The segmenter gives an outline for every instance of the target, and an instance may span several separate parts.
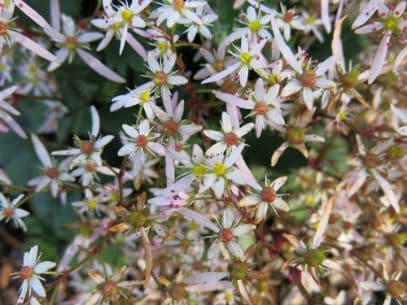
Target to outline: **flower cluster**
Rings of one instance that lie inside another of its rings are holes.
[[[214,304],[389,304],[394,300],[401,304],[407,300],[407,287],[402,277],[406,267],[405,198],[407,159],[406,59],[407,25],[406,1],[371,0],[360,7],[347,0],[300,3],[288,0],[287,6],[271,6],[270,1],[148,0],[98,1],[95,9],[81,19],[61,13],[59,0],[50,0],[50,23],[23,0],[0,0],[0,132],[21,136],[21,142],[38,161],[32,169],[27,163],[27,173],[14,175],[0,159],[0,221],[30,233],[29,215],[39,213],[48,202],[37,203],[44,195],[57,202],[53,208],[72,211],[73,219],[64,224],[76,235],[65,248],[58,264],[40,260],[37,245],[25,253],[20,271],[11,274],[21,285],[17,304],[159,304],[169,305]],[[353,55],[349,36],[356,41],[364,34],[367,47]],[[41,102],[42,118],[37,124],[28,104]],[[36,24],[31,27],[19,22],[18,10]],[[11,182],[20,176],[31,175],[24,186]],[[328,43],[328,52],[317,52]],[[236,16],[226,25],[228,15]]]

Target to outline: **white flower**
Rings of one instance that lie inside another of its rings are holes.
[[[369,72],[368,83],[371,84],[378,76],[385,62],[387,55],[388,49],[391,45],[390,40],[392,35],[398,35],[397,31],[402,33],[407,31],[407,20],[404,16],[404,12],[406,8],[406,1],[402,1],[396,6],[392,8],[388,7],[379,0],[376,5],[368,5],[366,9],[370,12],[367,16],[372,16],[377,9],[380,19],[379,21],[374,21],[367,25],[361,26],[364,23],[369,19],[364,19],[361,21],[355,22],[353,26],[356,27],[355,24],[360,27],[355,30],[355,33],[360,34],[375,33],[381,31],[383,36],[375,55]]]
[[[126,42],[142,57],[146,57],[146,52],[142,45],[135,39],[133,35],[129,33],[129,29],[144,28],[146,25],[144,20],[139,15],[145,8],[151,4],[152,0],[146,0],[140,1],[132,0],[130,5],[126,2],[122,2],[117,6],[113,6],[110,0],[105,0],[103,3],[103,7],[106,14],[105,18],[94,19],[90,22],[95,26],[107,32],[99,44],[97,51],[100,51],[107,47],[107,46],[115,35],[120,36],[120,45],[119,54],[122,54]]]
[[[248,79],[249,70],[255,69],[253,70],[264,68],[267,64],[265,59],[261,52],[267,40],[256,41],[249,43],[248,37],[243,37],[241,40],[241,45],[240,49],[236,48],[237,52],[232,54],[234,58],[234,63],[229,66],[224,70],[204,80],[201,84],[204,84],[218,81],[233,73],[238,70],[239,80],[242,87],[246,87]]]
[[[62,155],[75,156],[71,164],[71,167],[78,163],[82,162],[83,163],[88,160],[93,161],[97,167],[98,166],[102,165],[102,161],[101,156],[103,149],[108,143],[112,141],[114,137],[110,135],[102,137],[99,137],[100,125],[100,119],[96,109],[94,106],[91,106],[92,122],[92,129],[89,140],[82,140],[75,136],[75,145],[78,147],[66,150],[56,151],[51,154],[54,155]]]
[[[282,198],[277,195],[277,191],[283,186],[287,179],[287,177],[280,177],[269,183],[266,176],[265,182],[263,187],[259,185],[255,186],[253,194],[249,195],[245,197],[239,202],[239,206],[246,207],[256,205],[256,213],[255,215],[256,223],[259,223],[265,219],[266,219],[268,208],[271,206],[274,212],[277,213],[276,209],[286,211],[290,210],[286,202]]]
[[[257,14],[255,7],[249,6],[247,9],[245,16],[246,19],[244,23],[247,27],[238,29],[235,31],[240,31],[246,34],[252,39],[259,39],[257,38],[266,39],[271,39],[271,34],[267,31],[270,27],[271,15],[267,14],[261,17],[260,10]]]
[[[122,125],[122,127],[128,138],[125,138],[126,142],[124,146],[122,146],[118,152],[119,156],[131,155],[136,154],[135,158],[139,158],[142,160],[146,159],[145,153],[148,152],[154,156],[156,154],[161,155],[165,155],[165,148],[159,143],[151,140],[156,139],[159,135],[155,133],[151,133],[150,125],[148,120],[144,120],[138,125],[138,130],[131,126],[126,124]]]
[[[322,24],[322,20],[317,18],[313,15],[309,15],[307,11],[302,11],[302,14],[304,22],[304,31],[307,33],[312,32],[317,39],[321,42],[323,42],[324,38],[319,28],[320,28]]]
[[[221,199],[229,181],[236,184],[240,185],[249,184],[249,179],[243,171],[234,166],[240,157],[245,144],[240,144],[232,150],[228,156],[224,156],[223,154],[219,154],[207,160],[208,171],[204,178],[204,183],[202,189],[202,191],[206,190],[210,188],[212,189],[214,193],[216,198]]]
[[[101,203],[105,201],[106,198],[104,196],[100,195],[95,196],[90,189],[85,189],[85,197],[80,201],[73,202],[72,205],[73,206],[77,209],[80,214],[86,214],[86,213],[91,216],[98,215],[103,211],[106,211],[105,206],[101,204]]]
[[[2,51],[4,44],[10,45],[15,42],[19,43],[21,45],[25,48],[33,52],[39,56],[47,60],[51,61],[55,60],[55,56],[45,49],[43,47],[27,37],[21,34],[19,30],[15,28],[13,15],[15,6],[13,1],[9,1],[9,4],[4,7],[5,3],[2,3],[2,7],[0,10],[0,52]],[[43,28],[49,27],[45,19],[40,16],[36,11],[29,7],[26,3],[22,1],[18,1],[20,5],[18,5],[30,18]]]
[[[221,123],[222,131],[212,130],[204,130],[204,134],[209,138],[213,140],[217,141],[217,143],[211,146],[206,152],[207,156],[211,156],[219,154],[223,154],[228,147],[230,150],[234,148],[239,144],[240,144],[242,139],[246,134],[250,132],[254,125],[253,123],[246,124],[241,127],[233,127],[229,116],[226,112],[222,112],[222,119]]]
[[[302,99],[308,110],[311,110],[313,107],[314,99],[319,96],[326,89],[335,87],[335,83],[332,81],[326,78],[325,74],[329,68],[335,64],[335,58],[332,56],[320,63],[315,69],[308,68],[300,74],[297,74],[296,77],[288,81],[287,85],[283,89],[281,95],[285,97],[292,95],[300,91],[302,92]]]
[[[217,91],[214,96],[225,102],[243,109],[251,109],[249,116],[255,117],[255,124],[256,136],[260,137],[262,132],[267,124],[276,129],[280,130],[285,123],[281,110],[281,104],[282,100],[279,96],[280,86],[277,84],[271,87],[267,90],[265,89],[264,82],[260,77],[256,82],[255,86],[255,90],[248,100],[242,99],[234,95]]]
[[[44,145],[40,141],[36,135],[32,135],[31,137],[34,147],[36,153],[43,166],[42,171],[43,175],[30,180],[27,184],[31,186],[35,186],[35,191],[39,192],[49,185],[50,187],[52,196],[55,197],[58,195],[60,187],[64,181],[74,181],[73,177],[68,174],[68,167],[66,163],[61,163],[59,166],[52,161],[50,156]]]
[[[299,30],[304,30],[305,28],[300,17],[295,14],[295,10],[291,9],[287,10],[286,7],[281,4],[280,3],[281,9],[281,13],[277,15],[277,23],[279,27],[283,29],[284,38],[288,41],[291,37],[291,28],[293,28]]]
[[[90,32],[78,33],[72,18],[68,16],[62,15],[62,24],[63,34],[50,27],[45,30],[53,41],[55,41],[59,49],[56,54],[56,58],[48,67],[48,71],[53,71],[62,65],[67,59],[72,62],[74,55],[78,54],[81,59],[92,69],[97,73],[106,78],[112,81],[120,83],[124,83],[126,80],[106,66],[98,59],[85,50],[91,42],[98,40],[104,36],[100,33],[96,32]]]
[[[224,68],[225,50],[221,48],[218,48],[216,52],[215,51],[213,55],[211,52],[204,48],[200,48],[199,51],[198,55],[200,55],[205,59],[207,63],[202,66],[204,67],[197,71],[193,78],[196,80],[201,80],[222,71]]]
[[[206,4],[207,3],[203,1],[185,0],[165,0],[166,3],[161,4],[161,6],[152,13],[152,17],[157,17],[157,25],[159,25],[166,20],[166,24],[168,28],[172,28],[175,24],[180,22],[182,19],[186,19],[197,24],[202,24],[202,20],[198,16],[194,10],[195,9]]]
[[[21,137],[26,139],[26,135],[24,131],[20,126],[13,118],[11,115],[20,115],[20,113],[12,106],[4,100],[11,96],[17,89],[17,86],[13,86],[0,91],[0,132],[7,132],[9,127]],[[8,125],[7,127],[4,123]]]
[[[201,23],[193,22],[187,19],[184,21],[181,19],[179,23],[185,23],[186,26],[189,26],[185,32],[187,33],[187,38],[189,42],[193,42],[197,34],[201,34],[204,38],[208,39],[212,39],[212,35],[209,29],[213,22],[217,21],[218,17],[215,13],[205,13],[205,6],[200,6],[196,8],[196,12],[197,16],[201,19]]]
[[[153,53],[149,52],[147,58],[148,68],[152,73],[151,77],[152,81],[145,84],[145,86],[155,85],[153,88],[160,88],[162,98],[170,98],[171,96],[170,88],[174,86],[178,86],[186,84],[189,81],[183,76],[179,75],[176,71],[172,71],[174,67],[177,58],[175,54],[168,57],[164,57],[159,63]]]
[[[148,119],[151,120],[154,118],[154,113],[152,109],[151,104],[155,104],[155,101],[152,89],[154,88],[154,83],[148,83],[131,90],[129,93],[117,96],[112,99],[113,103],[110,108],[110,111],[115,111],[123,107],[127,108],[133,106],[138,105],[142,107]]]
[[[20,288],[19,297],[17,303],[23,303],[26,298],[31,296],[33,291],[37,296],[42,297],[46,297],[46,292],[41,282],[45,279],[40,275],[47,274],[49,269],[55,268],[56,263],[49,261],[39,262],[40,258],[38,254],[38,246],[33,246],[29,252],[24,253],[23,263],[21,268],[18,274],[19,278],[23,280],[23,282]]]
[[[249,224],[240,224],[240,221],[234,221],[234,212],[230,209],[225,209],[223,214],[222,219],[216,226],[216,230],[213,231],[217,234],[217,239],[213,242],[208,251],[208,258],[210,259],[217,258],[224,247],[235,257],[242,258],[244,254],[244,248],[240,242],[239,238],[250,233],[256,226]]]
[[[19,208],[19,203],[25,195],[20,195],[10,202],[1,192],[0,194],[0,221],[6,220],[5,221],[5,222],[12,221],[16,227],[20,227],[25,231],[27,230],[26,226],[22,219],[20,219],[29,216],[29,212],[23,209]]]

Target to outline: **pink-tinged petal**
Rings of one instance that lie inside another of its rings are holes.
[[[183,139],[184,140],[188,139],[192,134],[194,134],[202,129],[202,126],[194,124],[190,124],[186,125],[182,125],[179,127],[179,131]]]
[[[247,66],[245,65],[246,66],[242,66],[238,74],[239,74],[239,81],[241,85],[243,88],[246,87],[247,82],[248,78],[249,70]]]
[[[323,74],[329,70],[330,68],[334,66],[335,62],[335,58],[334,56],[330,56],[318,65],[318,67],[315,72],[319,76]]]
[[[235,164],[238,158],[240,157],[243,150],[245,146],[245,144],[241,143],[243,144],[239,144],[235,149],[233,149],[229,156],[225,159],[225,163],[224,163],[226,167],[230,167]]]
[[[167,185],[174,183],[175,179],[175,168],[174,159],[170,152],[166,152],[165,155],[165,172],[167,183]]]
[[[93,106],[90,107],[91,111],[92,125],[91,134],[96,137],[99,133],[100,127],[100,119],[97,111],[95,107]]]
[[[232,226],[234,217],[234,213],[232,209],[228,208],[223,211],[222,220],[222,224],[223,228],[230,228]]]
[[[272,156],[271,161],[271,166],[274,167],[277,163],[279,159],[283,153],[287,148],[288,147],[288,143],[286,142],[284,142],[279,148],[275,150]]]
[[[265,95],[264,82],[262,78],[260,78],[256,81],[255,86],[255,97],[257,101],[262,101],[265,97]]]
[[[56,31],[60,31],[61,26],[60,22],[61,18],[60,4],[59,0],[50,0],[50,9],[51,25]]]
[[[40,297],[45,297],[46,295],[46,294],[45,290],[40,281],[37,277],[32,277],[34,278],[30,279],[30,284],[35,293]]]
[[[323,239],[324,234],[327,228],[333,205],[335,200],[335,196],[332,196],[328,201],[325,197],[322,202],[323,208],[323,213],[320,220],[317,231],[316,231],[312,241],[311,248],[315,249],[319,247]]]
[[[406,10],[407,2],[405,1],[400,1],[394,9],[394,14],[396,17],[400,17],[405,11]]]
[[[332,53],[336,60],[337,65],[343,70],[341,71],[346,71],[343,47],[341,36],[342,28],[343,21],[346,19],[346,15],[335,22],[335,26],[331,45]],[[341,0],[342,2],[345,0]]]
[[[213,231],[214,232],[218,232],[219,230],[217,226],[217,225],[210,221],[207,217],[192,210],[185,208],[182,207],[176,212],[191,220],[195,222],[196,224],[201,225]]]
[[[8,113],[0,111],[0,118],[16,133],[20,136],[20,137],[25,138],[27,137],[24,131],[19,125]]]
[[[136,148],[137,149],[134,143],[128,143],[126,144],[120,148],[118,152],[118,156],[122,157],[123,156],[129,155],[135,152]]]
[[[208,250],[208,258],[210,259],[214,259],[218,258],[218,257],[220,253],[220,242],[216,240],[211,245]]]
[[[147,53],[145,49],[131,33],[128,33],[126,39],[127,42],[130,46],[136,53],[140,55],[140,57],[145,58],[147,57]]]
[[[399,203],[397,197],[392,188],[389,182],[380,175],[376,170],[372,170],[373,175],[376,179],[383,191],[389,202],[398,214],[400,210],[400,208]]]
[[[169,84],[179,86],[179,85],[183,85],[187,83],[188,81],[188,79],[182,76],[178,75],[172,75],[174,76],[169,76],[168,81]]]
[[[308,134],[310,135],[305,135],[304,137],[304,141],[307,142],[320,142],[324,143],[325,141],[326,140],[322,137],[314,134]]]
[[[164,64],[163,71],[167,74],[169,74],[173,69],[176,62],[176,58],[177,58],[175,54],[171,54],[170,56],[164,59]]]
[[[363,170],[359,170],[361,171],[358,171],[356,179],[353,181],[350,187],[347,191],[349,197],[353,196],[360,188],[364,183],[366,180],[367,173]]]
[[[233,235],[236,236],[240,236],[245,235],[254,230],[255,228],[255,226],[250,224],[242,224],[240,225],[234,229],[233,230]]]
[[[122,127],[126,134],[131,137],[133,138],[137,138],[139,136],[139,132],[132,126],[125,124],[123,124]]]
[[[223,196],[225,188],[225,180],[222,178],[221,178],[216,181],[215,182],[212,187],[213,190],[216,198],[219,199],[221,199]]]
[[[222,141],[224,137],[223,133],[215,130],[204,130],[203,132],[205,136],[213,140],[218,141]]]
[[[100,42],[97,47],[96,51],[101,51],[107,47],[107,46],[111,41],[114,35],[114,31],[113,30],[109,30],[105,35],[104,37]]]
[[[48,67],[47,70],[49,72],[53,71],[63,64],[63,62],[68,58],[69,54],[69,53],[68,49],[64,48],[65,49],[61,49],[56,52],[56,60],[52,61]]]
[[[233,240],[226,244],[226,246],[227,248],[232,255],[239,258],[243,258],[244,252],[244,251],[241,245]]]
[[[81,44],[85,44],[101,39],[103,36],[103,34],[96,32],[87,32],[82,34],[77,38],[77,42]]]
[[[151,105],[152,108],[155,114],[161,122],[165,122],[169,120],[170,119],[166,112],[164,111],[159,107],[155,105]]]
[[[308,87],[307,87],[303,89],[303,93],[302,96],[305,104],[308,110],[312,110],[313,106],[314,99],[312,89]]]
[[[289,65],[296,71],[300,73],[302,73],[303,69],[290,48],[286,43],[282,37],[277,23],[274,17],[273,17],[271,22],[275,40],[276,43],[278,48]]]
[[[390,11],[388,7],[381,1],[378,1],[377,3],[377,7],[378,13],[381,18],[387,17],[387,15],[388,15]]]
[[[162,155],[162,156],[165,155],[165,150],[164,146],[161,145],[161,144],[154,142],[150,142],[149,141],[148,146],[151,150],[157,154]]]
[[[230,103],[226,103],[226,111],[228,114],[230,118],[232,126],[236,126],[235,127],[239,126],[239,121],[241,117],[241,114],[237,106],[234,105]]]
[[[391,108],[393,112],[399,119],[405,123],[407,123],[407,108],[397,108],[393,105],[391,105]]]
[[[266,98],[266,102],[272,104],[274,104],[275,103],[278,96],[280,90],[280,86],[279,84],[275,84],[267,91]]]
[[[154,73],[157,71],[161,70],[160,66],[157,60],[152,52],[149,52],[147,56],[147,61],[149,69]]]
[[[296,93],[301,90],[302,87],[299,81],[295,79],[290,80],[287,84],[283,89],[281,93],[282,96],[285,97],[292,95]]]
[[[238,204],[241,207],[246,207],[255,205],[261,202],[261,198],[257,195],[250,195],[241,199]]]
[[[41,57],[51,62],[56,60],[56,57],[43,47],[32,40],[17,32],[13,32],[12,35],[16,41],[20,44],[25,48],[31,51]]]
[[[33,269],[33,270],[36,274],[40,274],[46,272],[50,269],[54,268],[57,265],[53,262],[49,261],[43,261],[45,262],[38,263]]]
[[[321,0],[321,16],[322,22],[325,28],[327,33],[330,33],[331,31],[331,25],[329,11],[329,0]]]
[[[265,126],[265,121],[263,116],[256,116],[255,121],[256,137],[258,138],[260,137],[263,130]]]
[[[227,148],[227,146],[224,142],[220,142],[213,145],[206,151],[206,155],[210,157],[213,156],[221,154],[223,154]]]
[[[92,69],[97,73],[106,78],[112,81],[119,83],[124,83],[127,81],[126,80],[106,66],[98,59],[89,53],[83,50],[78,48],[77,51],[78,54],[85,63]]]
[[[356,30],[355,31],[356,34],[363,34],[374,33],[380,30],[384,27],[382,23],[380,22],[375,21],[371,23],[361,27]]]
[[[228,67],[224,70],[202,81],[202,84],[208,84],[206,83],[216,82],[222,79],[236,71],[239,68],[240,64],[239,62],[236,63]]]
[[[231,132],[233,128],[231,122],[229,115],[225,112],[222,112],[222,117],[221,124],[222,128],[225,133]]]
[[[100,149],[107,145],[109,143],[113,140],[114,136],[110,135],[106,135],[108,136],[104,136],[97,140],[94,145],[96,149]]]
[[[47,167],[52,167],[52,161],[48,152],[44,146],[41,142],[36,135],[32,134],[31,137],[31,138],[34,148],[35,151],[42,164]]]
[[[282,199],[279,197],[277,197],[273,202],[273,206],[277,209],[279,209],[283,211],[287,212],[289,211],[289,207],[287,203]]]
[[[218,281],[228,276],[230,274],[226,272],[202,272],[189,277],[184,280],[183,282],[189,285],[197,284],[201,283]]]
[[[219,99],[227,103],[233,104],[234,105],[240,108],[247,109],[253,109],[254,103],[247,100],[242,99],[234,95],[220,91],[215,91],[215,96]]]
[[[403,64],[404,60],[407,56],[407,47],[405,47],[405,48],[401,50],[394,61],[393,71],[395,71]]]
[[[352,29],[358,28],[359,27],[365,23],[373,16],[379,6],[377,4],[378,0],[370,0],[366,7],[363,9],[355,20],[352,25]]]
[[[284,177],[280,177],[272,181],[271,185],[270,185],[274,190],[276,192],[285,184],[288,178],[287,176],[282,176]]]
[[[243,137],[253,129],[254,125],[254,123],[248,123],[239,128],[235,130],[236,135],[239,137]]]
[[[15,5],[26,15],[33,21],[41,27],[43,28],[48,27],[50,27],[47,21],[40,15],[31,7],[28,4],[21,0],[14,0]]]
[[[284,116],[283,118],[282,112],[276,109],[272,109],[267,112],[267,119],[271,122],[278,125],[285,125]]]
[[[387,54],[389,43],[391,37],[391,33],[386,33],[382,39],[378,48],[371,67],[369,74],[368,80],[368,84],[372,84],[379,74],[385,62],[385,61]]]
[[[148,136],[148,135],[150,131],[150,125],[148,120],[142,120],[140,124],[139,125],[139,131],[141,135]]]

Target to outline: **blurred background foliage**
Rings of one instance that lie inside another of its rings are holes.
[[[145,82],[143,75],[145,71],[144,61],[127,46],[122,56],[118,56],[118,42],[116,41],[101,53],[96,53],[94,44],[91,52],[98,55],[108,66],[127,78],[127,83],[123,85],[112,83],[96,74],[76,58],[72,64],[65,64],[54,73],[58,88],[53,99],[58,100],[68,107],[69,112],[60,122],[57,134],[41,137],[50,151],[72,145],[73,134],[86,135],[91,125],[89,106],[94,104],[100,113],[102,125],[102,134],[115,134],[115,141],[107,146],[103,156],[114,166],[120,165],[120,159],[115,155],[120,145],[118,133],[123,123],[133,123],[137,112],[132,108],[126,109],[111,113],[109,109],[112,97],[125,93],[130,88]],[[27,220],[29,230],[25,238],[24,249],[36,243],[42,249],[45,258],[58,261],[65,247],[77,231],[70,226],[77,218],[70,205],[71,202],[79,199],[80,194],[69,194],[67,205],[61,205],[58,200],[52,199],[49,193],[39,193],[29,203],[29,208],[32,214]],[[295,178],[300,168],[307,165],[307,160],[294,150],[289,148],[276,167],[271,170],[270,159],[273,151],[282,143],[282,139],[273,132],[264,132],[260,140],[251,135],[248,141],[249,146],[245,151],[245,157],[255,174],[260,179],[266,174],[271,178],[288,174],[290,178],[284,190],[288,195],[292,190],[298,192]],[[10,177],[15,185],[24,187],[29,179],[39,175],[40,163],[35,154],[29,140],[24,140],[11,133],[0,135],[0,165]],[[326,144],[313,145],[318,150],[324,150],[323,167],[332,174],[346,170],[345,160],[347,149],[346,141],[340,137],[328,138]],[[24,97],[17,102],[16,107],[22,114],[18,120],[25,129],[34,133],[47,116],[47,110],[40,98]],[[232,30],[239,12],[232,9],[232,0],[210,0],[210,5],[220,17],[213,30],[215,43],[219,44]],[[61,11],[65,14],[73,16],[77,21],[89,27],[89,21],[97,5],[97,0],[63,0],[61,4]],[[344,24],[343,37],[345,55],[348,60],[355,59],[365,46],[367,41],[351,32],[349,22]],[[314,58],[323,59],[331,55],[328,36],[325,43],[314,42],[309,51]],[[188,48],[183,48],[179,50],[188,70],[196,71],[200,64],[190,61],[195,51]],[[42,16],[49,18],[49,0],[32,0],[28,1]],[[218,119],[223,108],[217,107],[210,109],[211,113],[206,119],[207,125],[217,129],[219,125]],[[292,215],[302,222],[308,215],[306,202],[304,208],[293,211]],[[210,94],[201,96],[201,104],[214,99]],[[114,249],[109,249],[103,253],[114,261]],[[19,22],[29,25],[29,21],[20,14]],[[182,97],[188,102],[190,96],[182,91]],[[276,6],[276,1],[269,0],[264,2]],[[316,131],[324,127],[316,125]],[[143,44],[149,49],[147,41]],[[16,79],[21,76],[15,75]]]

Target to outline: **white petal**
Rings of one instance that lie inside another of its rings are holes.
[[[50,156],[48,152],[37,136],[33,134],[31,137],[33,143],[34,149],[38,157],[43,165],[47,167],[52,167],[52,162]]]

